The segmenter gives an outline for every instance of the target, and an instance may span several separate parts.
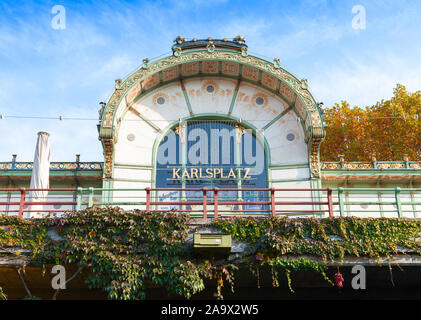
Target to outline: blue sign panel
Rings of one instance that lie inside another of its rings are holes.
[[[197,189],[206,188],[238,189],[245,188],[267,188],[267,173],[265,151],[263,146],[252,131],[241,127],[232,121],[196,120],[181,124],[169,133],[163,140],[158,149],[156,167],[156,188],[180,188],[180,191],[160,191],[158,197],[160,202],[179,201],[182,196],[189,201],[200,201],[203,194],[201,190],[193,191],[186,190],[183,194],[181,190],[193,188]],[[219,202],[230,201],[236,201],[242,199],[246,202],[267,201],[267,191],[253,191],[221,190],[218,194]],[[266,210],[266,205],[249,204],[243,206],[243,210],[250,210],[257,213],[262,210]],[[210,202],[213,197],[213,191],[208,191],[207,195]],[[167,209],[179,209],[169,205]]]

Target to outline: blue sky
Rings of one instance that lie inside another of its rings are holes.
[[[98,118],[98,104],[111,94],[115,78],[123,78],[139,66],[143,58],[151,58],[170,51],[173,40],[179,35],[191,38],[230,38],[239,34],[245,37],[250,51],[272,58],[278,57],[287,69],[301,78],[306,78],[314,95],[327,106],[345,99],[352,105],[365,106],[390,98],[397,83],[401,83],[412,91],[421,90],[421,0],[324,1],[320,0],[286,1],[171,0],[167,1],[12,1],[0,0],[0,111],[5,117],[0,123],[0,161],[9,161],[15,152],[19,161],[32,161],[37,131],[50,131],[52,161],[73,161],[75,153],[80,153],[82,160],[102,161],[102,149],[97,138],[96,121],[69,121],[7,118],[8,115],[93,118]],[[58,30],[51,28],[51,21],[55,15],[51,12],[54,5],[63,5],[66,10],[66,29]],[[352,29],[352,21],[355,16],[351,9],[356,5],[362,5],[366,11],[366,28],[361,30]]]

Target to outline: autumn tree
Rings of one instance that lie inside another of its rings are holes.
[[[374,155],[378,161],[401,161],[406,153],[410,160],[421,160],[421,90],[414,93],[409,93],[403,85],[398,84],[394,91],[394,96],[389,100],[383,100],[372,106],[364,108],[356,107],[351,108],[349,104],[345,101],[324,110],[324,118],[327,125],[325,139],[321,146],[321,161],[338,161],[338,156],[343,155],[346,161],[370,161]]]

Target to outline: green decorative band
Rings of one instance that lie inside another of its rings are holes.
[[[189,114],[192,115],[194,114],[192,110],[192,108],[188,95],[183,82],[184,81],[180,80],[180,83],[183,93],[186,103],[187,106],[189,111]]]
[[[161,132],[161,129],[151,121],[145,117],[137,110],[132,107],[130,107],[130,111],[131,110],[138,116],[143,120],[150,126],[155,130],[158,132]]]
[[[238,93],[241,81],[242,80],[238,80],[234,91],[232,99],[229,110],[228,115],[231,115],[233,110]]]

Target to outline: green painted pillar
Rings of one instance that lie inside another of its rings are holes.
[[[77,190],[77,197],[76,202],[77,200],[76,209],[77,211],[81,210],[82,206],[83,190],[83,188],[82,187],[78,187]]]
[[[88,207],[92,207],[94,203],[94,189],[93,187],[89,187],[88,190],[89,190],[88,201]]]
[[[395,198],[396,206],[399,219],[400,218],[403,216],[402,209],[402,207],[400,197],[401,188],[399,187],[395,187]]]
[[[321,189],[322,187],[320,178],[312,178],[310,181],[311,189]],[[323,197],[322,196],[322,191],[311,191],[311,193],[312,201],[317,202],[321,202]],[[322,206],[318,204],[317,205],[313,205],[313,210],[322,210]],[[318,217],[323,219],[324,215],[323,213],[315,215]],[[326,193],[326,198],[324,199],[327,199],[327,195]]]
[[[112,197],[113,193],[112,192],[113,182],[112,180],[108,178],[104,178],[103,181],[102,199],[102,203],[104,203],[104,204],[100,206],[102,207],[105,205],[110,205],[108,204],[112,201]]]
[[[340,216],[343,217],[345,216],[344,199],[343,189],[344,188],[340,187],[338,189],[338,200],[339,204]]]

